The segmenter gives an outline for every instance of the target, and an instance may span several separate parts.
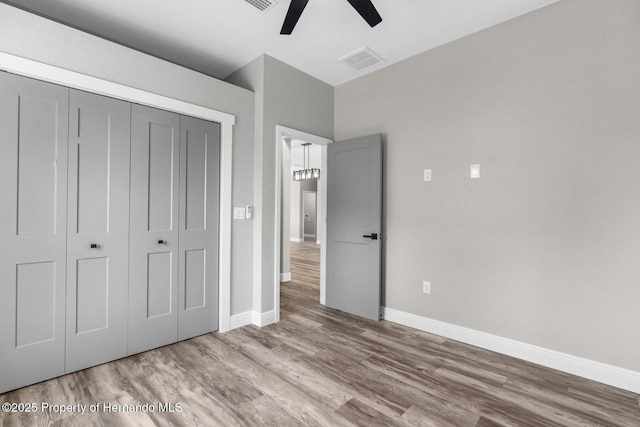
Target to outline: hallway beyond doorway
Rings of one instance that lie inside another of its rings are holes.
[[[281,283],[281,318],[284,318],[293,311],[292,305],[308,307],[314,307],[318,305],[320,289],[320,251],[321,245],[316,244],[312,239],[305,239],[305,242],[291,242],[291,281]]]

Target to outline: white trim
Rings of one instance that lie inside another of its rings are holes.
[[[230,330],[252,324],[253,315],[253,311],[248,311],[231,316],[230,321]]]
[[[321,245],[321,240],[316,240],[316,244],[319,245]]]
[[[275,263],[273,267],[273,283],[262,284],[265,286],[273,286],[274,292],[274,323],[280,320],[280,270],[281,224],[281,218],[282,214],[281,210],[282,198],[281,184],[282,174],[282,154],[283,148],[282,144],[285,144],[284,138],[296,139],[322,146],[322,163],[321,170],[327,171],[327,145],[333,142],[332,140],[294,129],[285,127],[280,125],[276,125],[275,134],[276,147],[275,182],[275,206],[276,210],[274,224],[275,234],[274,245]],[[320,287],[320,303],[325,305],[326,285],[325,271],[326,259],[326,245],[321,246]],[[322,203],[321,222],[322,226],[321,235],[321,240],[326,240],[326,203]],[[323,198],[326,200],[327,181],[321,176],[320,182]]]
[[[254,326],[263,327],[275,323],[275,310],[270,311],[262,313],[256,311],[250,310],[231,316],[230,323],[230,330],[253,324]]]
[[[305,234],[304,236],[305,238],[310,237],[315,237],[315,234]]]
[[[253,324],[259,327],[263,327],[271,324],[276,323],[276,310],[272,310],[267,312],[261,313],[253,311]]]
[[[327,237],[327,205],[328,195],[326,174],[328,170],[327,164],[328,152],[326,145],[322,150],[322,158],[321,169],[325,175],[323,180],[321,176],[321,231],[319,236],[321,241],[326,241]],[[322,245],[320,249],[321,258],[320,271],[320,304],[326,305],[326,272],[327,250],[327,245]]]
[[[385,320],[400,324],[496,352],[589,379],[636,393],[640,393],[640,373],[606,364],[510,339],[416,315],[383,306],[383,316]]]
[[[290,239],[291,242],[300,243],[304,242],[304,238],[300,238],[292,237]]]
[[[232,231],[232,181],[233,183],[232,172],[233,128],[231,124],[227,123],[223,123],[221,127],[220,190],[220,225],[219,236],[220,240],[219,251],[219,331],[224,332],[230,329],[231,307],[231,253]]]
[[[220,204],[219,296],[219,321],[218,330],[222,332],[229,330],[231,321],[230,309],[231,305],[231,228],[232,162],[233,125],[235,124],[235,116],[204,107],[86,75],[2,52],[0,52],[0,69],[13,73],[65,86],[132,102],[216,122],[221,123]]]
[[[280,282],[287,282],[292,280],[291,272],[287,272],[289,273],[281,273],[280,278]]]
[[[0,51],[0,68],[10,72],[69,87],[145,105],[221,123],[235,124],[235,117],[232,115],[164,96],[76,72],[5,53]]]

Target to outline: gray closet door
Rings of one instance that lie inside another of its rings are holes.
[[[65,273],[67,170],[68,110],[68,89],[26,78],[0,72],[0,181],[3,186],[0,208],[0,393],[64,374],[65,318]]]
[[[67,261],[68,265],[67,288],[67,320],[66,371],[70,372],[119,358],[127,355],[129,204],[130,114],[130,103],[83,92],[70,90],[68,229]]]
[[[179,283],[178,302],[178,336],[180,340],[210,332],[218,329],[218,261],[219,221],[219,168],[220,146],[220,124],[182,116],[181,119],[180,188]]]
[[[129,355],[177,341],[178,273],[178,256],[179,174],[180,116],[172,113],[138,105],[132,105],[130,240]]]

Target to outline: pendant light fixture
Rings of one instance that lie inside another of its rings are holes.
[[[301,181],[318,180],[320,177],[320,169],[316,168],[309,168],[309,147],[310,143],[304,143],[302,144],[304,151],[304,169],[300,170],[293,171],[293,181]]]

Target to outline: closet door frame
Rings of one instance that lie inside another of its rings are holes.
[[[0,69],[16,74],[99,94],[219,123],[221,127],[220,190],[220,213],[219,270],[219,331],[224,332],[230,330],[231,310],[231,249],[232,197],[232,145],[235,116],[230,114],[116,83],[9,54],[0,51]]]

